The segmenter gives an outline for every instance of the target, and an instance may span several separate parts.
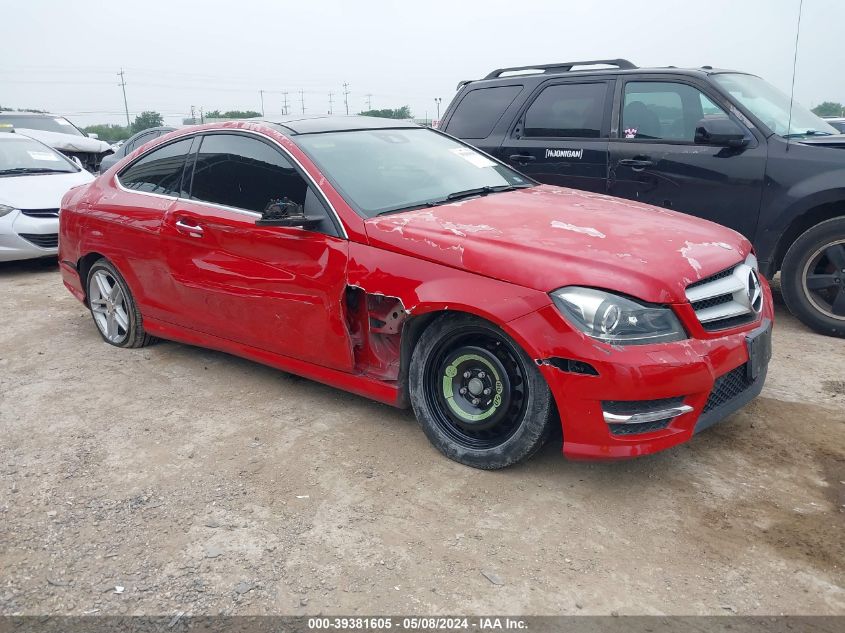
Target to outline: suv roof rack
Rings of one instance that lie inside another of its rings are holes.
[[[638,67],[628,60],[619,58],[615,59],[577,61],[542,65],[537,65],[496,69],[483,78],[490,79],[497,78],[507,72],[530,71],[540,71],[544,74],[549,73],[566,72],[571,71],[573,67],[578,66],[605,65],[618,67],[620,69],[634,69]]]

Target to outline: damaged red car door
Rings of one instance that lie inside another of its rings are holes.
[[[202,135],[198,150],[188,159],[187,174],[189,194],[177,200],[165,217],[163,231],[167,262],[181,309],[179,325],[267,351],[347,371],[352,368],[352,354],[340,302],[344,291],[348,249],[320,196],[286,156],[259,137],[243,133],[219,133]],[[307,209],[310,216],[323,215],[323,225],[307,231],[294,227],[259,226],[256,221],[267,206],[283,199]]]

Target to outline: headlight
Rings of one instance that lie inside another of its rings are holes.
[[[551,293],[553,301],[567,319],[580,330],[592,337],[607,343],[621,345],[631,345],[657,343],[676,341],[686,339],[687,335],[671,308],[640,303],[615,294],[591,288],[572,286],[562,288]]]
[[[0,204],[0,217],[2,217],[10,213],[15,210],[15,207],[13,207],[6,205]]]

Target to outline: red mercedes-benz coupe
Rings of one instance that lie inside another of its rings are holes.
[[[477,468],[502,468],[529,457],[543,445],[555,423],[562,424],[564,454],[582,458],[623,458],[652,453],[684,441],[743,406],[763,389],[771,349],[772,299],[747,240],[730,229],[678,213],[592,193],[541,185],[449,135],[399,121],[360,117],[327,117],[278,122],[231,122],[180,129],[138,149],[90,184],[67,193],[60,214],[60,263],[65,286],[90,308],[95,324],[108,344],[138,348],[159,337],[226,351],[398,406],[412,406],[429,440],[448,457]]]

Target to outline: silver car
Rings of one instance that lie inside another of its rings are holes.
[[[73,187],[89,183],[94,179],[92,175],[59,152],[36,140],[18,133],[0,133],[0,261],[27,259],[56,255],[58,243],[59,209],[62,196]]]

